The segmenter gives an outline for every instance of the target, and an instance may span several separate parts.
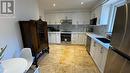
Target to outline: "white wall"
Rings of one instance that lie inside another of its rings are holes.
[[[39,14],[42,18],[42,20],[45,20],[44,13],[43,0],[38,0],[39,12]]]
[[[34,19],[38,19],[39,17],[39,11],[38,4],[37,0],[16,0],[16,16],[18,20],[23,20],[32,19],[30,18]]]
[[[21,36],[20,30],[18,22],[20,20],[27,20],[34,19],[38,19],[39,15],[38,9],[37,2],[36,0],[15,0],[15,12],[16,10],[14,17],[10,18],[6,17],[7,18],[2,18],[1,16],[0,21],[0,48],[5,46],[6,45],[7,45],[7,49],[5,50],[3,60],[11,58],[15,56],[19,56],[20,52],[20,51],[23,47]]]

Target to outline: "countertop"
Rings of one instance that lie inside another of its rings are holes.
[[[57,32],[47,32],[50,33],[84,33],[85,34],[87,32],[65,32],[59,31]]]
[[[97,39],[98,38],[103,38],[105,37],[97,34],[87,32],[86,35],[87,35],[100,44],[104,47],[104,48],[109,49],[110,43],[104,43]]]

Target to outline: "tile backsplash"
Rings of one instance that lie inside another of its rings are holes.
[[[60,31],[66,31],[79,32],[86,32],[88,30],[86,29],[90,27],[86,25],[73,25],[67,24],[65,25],[48,25],[49,29],[50,27]]]
[[[48,25],[49,29],[50,27],[54,29],[54,30],[49,30],[51,31],[55,31],[55,30],[60,31],[66,31],[79,32],[85,32],[92,31],[90,29],[92,28],[93,33],[100,34],[98,35],[106,36],[106,32],[108,31],[108,25],[96,26],[82,25],[73,25],[68,24],[64,25]]]
[[[104,25],[100,26],[96,26],[92,27],[94,28],[94,33],[104,36],[106,36],[106,34],[108,31],[108,25]]]

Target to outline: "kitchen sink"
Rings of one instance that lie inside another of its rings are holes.
[[[96,38],[99,40],[104,43],[110,43],[110,40],[106,38]]]

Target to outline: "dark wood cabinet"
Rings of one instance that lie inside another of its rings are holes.
[[[21,31],[22,37],[24,48],[31,48],[31,50],[34,57],[35,55],[35,60],[37,63],[37,59],[39,58],[39,56],[45,52],[49,53],[49,50],[48,37],[47,22],[46,21],[42,21],[40,18],[39,20],[35,20],[25,21],[19,21]]]

